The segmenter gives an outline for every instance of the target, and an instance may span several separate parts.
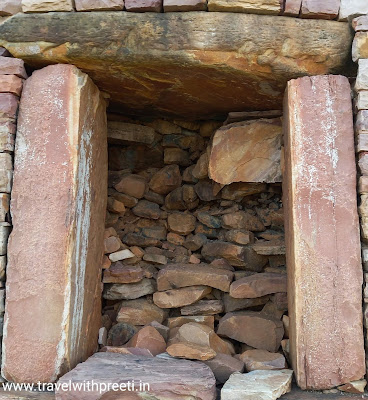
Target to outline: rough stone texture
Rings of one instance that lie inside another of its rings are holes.
[[[6,153],[0,153],[0,192],[4,193],[10,193],[11,189],[13,173],[13,167],[12,158],[10,154]]]
[[[174,289],[163,292],[156,292],[153,296],[153,300],[156,305],[161,308],[176,308],[186,306],[192,304],[201,299],[210,293],[212,289],[210,287],[202,286],[194,286],[185,288]]]
[[[341,21],[346,21],[350,18],[361,15],[368,14],[368,3],[364,0],[341,0],[340,4],[339,19]]]
[[[268,183],[281,182],[281,147],[282,131],[280,119],[262,119],[264,120],[249,121],[241,123],[235,123],[229,126],[225,126],[217,131],[213,139],[211,152],[209,160],[209,177],[219,183],[226,185],[235,182],[264,182]]]
[[[356,197],[356,174],[353,123],[349,83],[347,78],[340,76],[319,76],[310,78],[305,77],[289,82],[285,104],[285,170],[283,191],[285,210],[285,228],[286,232],[290,329],[290,350],[293,367],[299,386],[304,389],[328,389],[363,377],[365,369],[361,303],[362,271],[360,256],[360,244]]]
[[[210,367],[215,376],[217,381],[221,383],[225,383],[229,378],[231,374],[238,372],[243,372],[244,368],[244,363],[236,358],[235,358],[230,355],[218,353],[213,359],[203,362]]]
[[[136,299],[155,292],[155,286],[153,280],[146,278],[136,283],[104,285],[104,291],[103,298],[110,300],[118,300],[125,299],[127,300],[132,299]]]
[[[117,121],[108,121],[108,139],[109,143],[126,145],[132,142],[137,143],[143,143],[148,145],[152,145],[155,140],[155,132],[153,128],[146,126],[128,123]]]
[[[287,278],[284,274],[270,273],[260,273],[245,277],[237,280],[231,284],[230,289],[230,296],[237,298],[256,298],[264,296],[269,294],[287,291]]]
[[[322,1],[318,0],[303,0],[301,10],[301,18],[312,18],[331,19],[335,19],[339,12],[340,4],[340,0],[326,0]]]
[[[14,121],[16,119],[18,108],[18,97],[13,94],[9,93],[0,93],[0,118],[3,119],[9,119]]]
[[[131,356],[104,352],[95,354],[84,363],[80,364],[72,371],[62,377],[59,381],[61,383],[70,381],[74,383],[88,381],[111,383],[121,383],[131,381],[149,383],[149,391],[131,392],[117,392],[109,394],[72,392],[58,391],[55,396],[59,400],[70,400],[74,399],[87,400],[108,399],[112,400],[121,398],[128,399],[136,399],[146,397],[152,397],[158,400],[174,400],[191,398],[195,400],[214,400],[216,392],[215,379],[212,372],[206,365],[189,361],[164,358]]]
[[[207,0],[164,0],[163,2],[164,12],[173,12],[186,11],[184,12],[193,11],[206,11],[207,9]]]
[[[74,0],[75,2],[76,10],[79,11],[92,11],[96,10],[98,11],[109,10],[123,10],[124,8],[124,0]]]
[[[4,56],[0,56],[0,74],[3,75],[15,75],[21,78],[26,79],[27,77],[27,73],[26,73],[23,60],[18,59]]]
[[[357,62],[360,59],[364,59],[368,58],[368,32],[357,32],[355,35],[352,48],[352,57],[353,61]]]
[[[248,350],[237,357],[244,362],[246,369],[249,372],[255,370],[278,370],[287,368],[285,357],[279,353],[272,353],[265,350],[254,349],[256,350]]]
[[[36,12],[34,13],[43,12],[47,12],[56,11],[60,12],[65,11],[73,11],[73,0],[22,0],[22,11],[25,13],[29,13]]]
[[[221,398],[228,400],[275,400],[291,390],[291,386],[293,371],[291,370],[282,370],[280,371],[255,371],[245,374],[233,374],[227,382],[226,382],[221,391]]]
[[[280,109],[286,84],[289,79],[305,75],[340,73],[350,75],[352,33],[348,23],[235,13],[208,13],[204,12],[182,13],[143,14],[108,12],[89,12],[91,13],[19,14],[0,23],[0,45],[9,49],[15,57],[23,58],[33,67],[57,62],[71,63],[81,67],[101,89],[111,95],[111,107],[126,115],[179,115],[183,118],[195,119],[199,116],[204,119],[224,115],[231,111],[243,111],[247,109]]]
[[[165,340],[162,336],[154,327],[150,326],[145,326],[134,335],[129,341],[126,345],[127,347],[140,348],[149,350],[153,356],[156,356],[157,354],[164,353],[166,349],[166,344]]]
[[[125,8],[127,11],[138,12],[161,12],[162,10],[162,0],[125,0]]]
[[[1,4],[0,5],[0,16],[4,16],[13,15],[22,11],[21,0],[2,0]]]
[[[356,32],[361,31],[368,31],[368,15],[364,15],[353,19],[352,24],[352,26]]]
[[[360,59],[358,63],[358,71],[357,78],[355,84],[355,91],[359,92],[361,90],[368,90],[368,59]],[[357,124],[359,124],[359,122],[357,119]],[[358,120],[359,118],[359,113],[358,115]]]
[[[208,10],[211,11],[241,12],[247,13],[264,14],[279,14],[281,10],[280,0],[208,0]]]
[[[18,96],[20,96],[22,89],[23,84],[22,79],[18,77],[15,75],[0,75],[0,92],[2,93],[6,93],[6,92],[14,94]]]
[[[103,252],[104,223],[107,193],[107,174],[106,123],[105,104],[98,90],[89,78],[75,67],[67,65],[55,65],[35,72],[25,85],[19,113],[12,201],[13,231],[8,244],[7,299],[3,345],[3,358],[2,373],[9,380],[17,382],[51,382],[95,351],[101,315],[100,304],[100,268]],[[42,253],[36,243],[42,243]],[[19,352],[19,342],[25,347]]]
[[[187,323],[191,322],[195,322],[197,323],[206,325],[213,329],[214,329],[214,317],[212,316],[184,316],[180,317],[168,318],[168,325],[170,329],[177,328]]]
[[[165,320],[166,315],[165,311],[161,309],[144,298],[145,299],[127,300],[122,302],[118,313],[117,320],[119,322],[124,322],[129,323],[133,325],[145,325],[155,321],[161,323]]]
[[[290,16],[299,16],[299,15],[301,8],[302,0],[285,0],[284,6],[284,10],[283,15]]]
[[[240,312],[228,313],[220,320],[217,334],[228,337],[241,342],[258,349],[262,349],[274,352],[278,350],[284,333],[283,325],[282,322],[268,315],[256,312],[246,311],[242,311]]]

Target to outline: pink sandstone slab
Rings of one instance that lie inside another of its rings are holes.
[[[27,79],[27,74],[24,65],[24,61],[20,59],[4,56],[0,56],[0,75],[15,75],[21,78],[26,79]]]
[[[301,10],[301,18],[327,19],[335,19],[339,13],[340,5],[340,0],[303,0]]]
[[[37,71],[26,81],[20,107],[15,155],[15,166],[11,205],[13,221],[13,231],[8,245],[7,296],[3,345],[2,375],[8,380],[18,382],[53,382],[60,376],[91,355],[96,350],[101,314],[101,274],[100,269],[103,253],[104,224],[107,194],[107,136],[105,104],[98,89],[86,75],[72,65],[53,65]]]
[[[127,11],[138,12],[161,12],[162,10],[163,4],[163,0],[125,0],[125,8]]]
[[[328,389],[353,380],[360,380],[365,375],[365,361],[362,318],[362,269],[360,257],[360,243],[356,193],[356,173],[354,143],[353,120],[349,81],[346,77],[330,75],[301,78],[289,81],[285,98],[284,113],[285,168],[283,184],[288,277],[289,312],[290,320],[290,350],[292,364],[298,385],[303,389]]]

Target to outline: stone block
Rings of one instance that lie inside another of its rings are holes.
[[[109,143],[116,144],[120,144],[141,143],[149,145],[152,145],[156,139],[157,136],[153,128],[147,126],[117,121],[108,121],[108,139]]]
[[[3,0],[0,4],[0,16],[6,16],[13,15],[17,13],[22,12],[21,0]]]
[[[368,90],[362,90],[360,91],[359,91],[357,96],[355,99],[355,111],[357,112],[363,110],[368,110]]]
[[[328,19],[335,19],[339,12],[340,4],[340,0],[326,0],[322,1],[318,0],[303,0],[301,10],[301,18]]]
[[[219,129],[215,134],[212,144],[211,152],[209,158],[209,177],[216,182],[226,185],[236,182],[264,182],[268,183],[281,182],[281,145],[282,131],[280,119],[261,119],[263,120],[248,121],[229,125]]]
[[[367,59],[368,57],[368,32],[357,32],[355,35],[352,47],[352,55],[353,61],[357,62],[360,59]]]
[[[124,8],[124,0],[74,0],[75,2],[75,6],[77,11],[100,11],[119,10],[123,10]]]
[[[208,0],[208,11],[238,12],[244,13],[267,14],[276,15],[281,12],[281,6],[279,0]]]
[[[164,0],[163,2],[164,12],[173,12],[186,11],[184,12],[193,11],[206,11],[207,9],[207,0]]]
[[[10,193],[11,191],[12,183],[13,171],[13,167],[12,158],[10,154],[6,153],[0,153],[0,193]]]
[[[0,193],[0,222],[4,222],[8,221],[9,215],[9,211],[10,195],[6,193]]]
[[[357,16],[368,14],[368,4],[366,0],[341,0],[340,5],[340,7],[338,19],[341,21],[346,21],[353,18]]]
[[[293,80],[288,83],[284,107],[285,170],[283,184],[283,191],[285,212],[286,254],[287,261],[290,328],[290,356],[298,385],[303,389],[329,389],[353,380],[360,380],[365,373],[365,359],[362,329],[361,295],[362,279],[359,228],[356,195],[356,173],[353,122],[349,80],[342,76],[314,76]]]
[[[15,95],[20,96],[22,89],[23,83],[22,79],[15,75],[0,75],[0,93],[11,93]]]
[[[59,12],[68,11],[73,11],[74,9],[73,4],[73,0],[22,0],[22,11],[25,13],[31,13],[48,12],[55,11]]]
[[[368,152],[368,133],[364,134],[361,134],[357,135],[357,140],[356,151],[357,153],[364,152]]]
[[[361,90],[368,90],[368,59],[360,59],[358,62],[358,69],[357,78],[355,84],[355,89],[358,93]]]
[[[285,0],[284,6],[284,10],[283,15],[289,16],[293,16],[295,17],[299,16],[301,8],[302,0]]]
[[[0,56],[0,75],[15,75],[21,78],[26,79],[28,77],[24,67],[24,61],[20,59],[9,57],[4,56]]]
[[[7,253],[8,238],[11,230],[10,224],[6,222],[1,222],[0,225],[0,256],[6,255]]]
[[[91,355],[96,348],[101,318],[101,271],[107,192],[107,134],[105,109],[106,105],[97,88],[87,76],[72,65],[53,65],[34,72],[25,84],[19,113],[12,199],[13,230],[9,243],[7,277],[7,297],[3,346],[2,374],[9,380],[16,382],[53,382],[61,375]],[[19,352],[19,342],[23,344],[23,351]]]
[[[125,8],[127,11],[138,12],[161,12],[163,6],[162,1],[164,0],[125,0]]]
[[[12,120],[16,118],[18,109],[18,97],[13,94],[9,93],[0,93],[0,118],[8,118]]]
[[[353,19],[352,24],[353,29],[357,32],[362,31],[368,31],[368,15],[364,15]]]

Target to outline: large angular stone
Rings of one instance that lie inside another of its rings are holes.
[[[57,12],[66,11],[73,11],[73,0],[46,0],[48,1],[42,0],[22,0],[22,11],[25,13],[29,12],[30,13],[34,12],[36,13],[40,12],[44,12],[59,11]]]
[[[237,13],[165,13],[78,12],[74,13],[19,14],[0,23],[0,46],[4,46],[16,57],[25,59],[29,65],[37,67],[51,62],[71,63],[82,68],[102,90],[110,94],[110,106],[124,115],[142,115],[177,116],[194,120],[199,117],[204,120],[217,116],[221,117],[231,111],[281,109],[283,95],[287,81],[300,75],[336,74],[340,73],[352,76],[350,56],[352,37],[348,24],[332,21],[284,18],[277,15],[273,16]],[[278,0],[271,0],[277,10],[280,6]],[[120,162],[128,162],[119,151]],[[212,135],[211,128],[208,133],[203,129],[203,134]],[[146,149],[141,156],[148,154]],[[367,0],[358,0],[365,4]]]
[[[300,10],[301,10],[302,0],[285,0],[284,5],[284,10],[283,15],[290,16],[299,16]]]
[[[228,400],[276,400],[284,394],[290,392],[292,380],[293,372],[292,370],[283,370],[279,371],[255,371],[245,374],[233,374],[223,387],[221,391],[221,398]]]
[[[281,147],[282,131],[280,119],[262,119],[258,120],[232,124],[219,129],[214,136],[209,161],[209,177],[218,183],[226,185],[236,182],[264,182],[268,183],[281,182]]]
[[[176,308],[186,306],[194,303],[207,295],[211,292],[211,288],[206,286],[192,286],[187,288],[174,289],[162,292],[156,292],[153,296],[153,300],[156,305],[161,308]]]
[[[208,0],[208,10],[211,11],[239,12],[261,14],[279,14],[281,10],[281,6],[279,0]]]
[[[9,380],[17,382],[51,382],[94,352],[96,347],[101,315],[100,303],[101,291],[101,275],[100,268],[103,252],[104,225],[107,194],[107,137],[105,105],[99,91],[89,78],[75,67],[67,65],[54,65],[34,72],[25,84],[19,112],[12,204],[13,229],[8,248],[6,323],[3,340],[3,358],[2,373]],[[23,351],[19,351],[20,342],[24,345]]]
[[[186,287],[196,285],[203,285],[213,287],[228,293],[230,286],[230,284],[233,278],[233,272],[223,269],[215,268],[205,265],[181,264],[175,265],[168,265],[165,269],[160,270],[157,279],[157,286],[159,291],[163,291],[182,287]]]
[[[320,0],[303,0],[301,10],[301,18],[312,18],[331,19],[335,19],[339,13],[340,5],[340,0],[325,0],[321,2]]]
[[[229,378],[231,374],[239,372],[239,373],[243,372],[244,368],[244,363],[236,358],[231,356],[232,355],[218,353],[213,359],[203,362],[210,367],[213,372],[215,376],[217,381],[221,383],[225,383]]]
[[[241,342],[258,349],[262,349],[274,352],[278,350],[284,333],[283,323],[280,321],[268,315],[257,312],[245,311],[237,312],[227,313],[220,321],[217,333],[222,336],[226,336],[233,339]]]
[[[166,344],[165,340],[162,336],[154,327],[150,326],[145,326],[134,335],[129,341],[126,345],[126,347],[139,348],[146,349],[150,351],[152,355],[156,356],[157,354],[164,353],[166,349]]]
[[[0,75],[0,92],[3,93],[11,93],[20,96],[23,84],[22,79],[18,77],[15,75]]]
[[[161,323],[163,322],[166,316],[165,311],[150,302],[144,298],[133,300],[126,300],[122,301],[117,317],[117,322],[125,322],[130,324],[139,326],[148,324],[154,321]]]
[[[284,195],[287,260],[290,327],[290,349],[292,364],[298,384],[302,389],[328,389],[353,380],[359,380],[365,374],[362,322],[362,268],[360,258],[360,243],[356,196],[356,174],[353,123],[349,80],[341,76],[319,76],[289,81],[284,110],[285,132],[285,154]]]
[[[282,274],[274,273],[260,273],[245,277],[237,280],[231,284],[230,289],[230,296],[237,298],[256,298],[264,296],[269,294],[283,292],[287,292],[287,279],[286,275]]]
[[[155,292],[155,286],[153,280],[145,278],[139,282],[135,283],[119,284],[110,284],[104,285],[104,291],[103,298],[110,300],[127,300],[136,299]]]
[[[159,194],[166,195],[172,191],[180,186],[182,182],[182,179],[178,165],[168,165],[160,170],[154,175],[150,181],[149,185],[150,189]]]
[[[364,0],[341,0],[340,7],[339,16],[339,20],[342,21],[346,21],[350,18],[362,15],[368,14],[368,3]]]
[[[11,155],[7,153],[0,153],[0,192],[10,193],[11,191],[12,186],[13,168],[13,164]]]
[[[72,371],[65,375],[59,380],[60,384],[71,382],[74,388],[86,381],[106,384],[106,389],[101,392],[84,392],[80,390],[66,391],[58,390],[55,396],[61,400],[70,400],[78,398],[80,400],[117,399],[121,398],[134,399],[145,397],[152,397],[158,400],[177,400],[181,398],[199,400],[215,400],[216,396],[215,378],[210,368],[201,363],[195,363],[190,361],[165,358],[125,355],[107,352],[101,352],[95,354],[85,362],[80,364]],[[132,381],[146,383],[145,389],[135,393],[127,390],[127,383]],[[108,385],[112,386],[115,383],[119,383],[124,391],[110,392],[106,393]]]
[[[124,8],[124,0],[74,0],[75,2],[76,10],[79,11],[91,11],[116,10],[123,10]]]

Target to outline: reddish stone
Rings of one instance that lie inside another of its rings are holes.
[[[104,352],[108,352],[122,354],[126,354],[138,356],[153,357],[152,353],[147,349],[145,348],[127,347],[123,347],[105,346],[99,351]]]
[[[360,251],[359,225],[356,196],[356,173],[352,108],[349,80],[342,76],[315,76],[289,81],[284,109],[285,137],[285,171],[283,185],[287,258],[290,329],[290,349],[292,364],[298,385],[304,389],[328,389],[363,377],[365,373],[365,360],[362,323],[362,271]]]
[[[168,165],[157,172],[151,179],[149,183],[150,189],[159,194],[163,195],[167,195],[173,190],[179,187],[182,183],[182,179],[178,165]]]
[[[124,8],[124,0],[75,0],[75,4],[77,12],[78,11],[93,11],[114,10],[123,10]]]
[[[131,265],[124,265],[121,261],[113,264],[110,268],[104,271],[103,282],[106,283],[133,283],[141,281],[145,277],[145,273],[143,269],[139,266]]]
[[[15,119],[17,114],[18,106],[18,97],[13,94],[9,93],[0,93],[0,117]]]
[[[146,182],[144,178],[139,175],[130,174],[130,175],[123,176],[121,180],[114,186],[117,191],[125,194],[139,199],[143,197],[146,190]]]
[[[15,95],[20,96],[22,89],[23,83],[22,79],[18,77],[15,75],[0,75],[0,93],[11,93]]]
[[[352,26],[356,32],[361,31],[368,31],[368,15],[364,15],[353,19],[352,24]]]
[[[272,353],[265,350],[255,349],[253,350],[248,350],[238,356],[240,360],[244,362],[246,369],[249,372],[255,370],[276,370],[283,369],[287,368],[285,357],[279,353]]]
[[[212,288],[205,286],[193,286],[189,287],[174,289],[162,292],[157,292],[153,294],[153,300],[156,305],[161,308],[176,308],[186,306],[192,304],[201,299],[207,295],[211,293]]]
[[[127,11],[138,12],[161,12],[162,10],[162,0],[125,0],[125,8]]]
[[[22,7],[21,0],[2,0],[0,4],[0,16],[4,16],[13,15],[22,12]]]
[[[339,12],[340,4],[340,0],[303,0],[301,10],[301,18],[327,19],[335,19]]]
[[[114,236],[110,236],[104,240],[104,253],[107,254],[113,253],[118,251],[120,248],[122,244],[119,238]]]
[[[166,342],[162,336],[154,327],[150,326],[145,326],[136,333],[129,341],[125,346],[135,348],[140,348],[149,350],[152,355],[156,356],[157,354],[164,353],[166,349]]]
[[[180,342],[171,344],[167,348],[167,353],[173,357],[179,358],[183,358],[193,360],[198,360],[203,361],[207,360],[212,359],[216,356],[216,352],[212,349],[210,347],[188,342]]]
[[[24,67],[24,61],[20,59],[8,57],[1,56],[0,59],[0,75],[15,75],[21,78],[26,79],[28,77]]]
[[[300,12],[301,8],[302,0],[285,0],[284,9],[283,15],[290,16],[298,16]]]
[[[210,367],[215,376],[217,381],[221,383],[225,383],[229,378],[231,374],[240,372],[239,373],[243,372],[244,368],[244,363],[236,358],[229,355],[220,353],[216,355],[216,357],[210,360],[203,362]]]
[[[163,4],[164,8],[164,12],[168,12],[189,11],[206,11],[207,9],[207,0],[164,0]]]
[[[53,65],[34,72],[25,84],[19,113],[12,199],[13,232],[8,247],[6,326],[3,339],[3,360],[2,373],[9,380],[16,382],[53,382],[63,373],[85,359],[95,351],[101,320],[101,270],[107,190],[107,136],[105,106],[99,91],[87,75],[70,65]],[[42,244],[42,251],[35,245],[35,241]],[[19,351],[20,342],[24,345],[23,351]]]

